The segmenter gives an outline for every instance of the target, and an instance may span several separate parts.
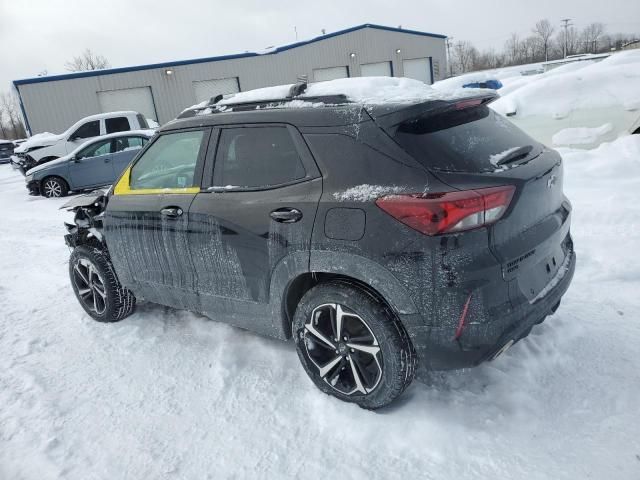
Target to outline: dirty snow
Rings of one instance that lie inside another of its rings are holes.
[[[561,130],[555,134],[552,138],[553,145],[558,146],[572,146],[598,143],[599,138],[609,133],[613,130],[613,125],[610,123],[606,123],[598,127],[591,128],[585,127],[569,128]]]
[[[76,303],[67,278],[68,251],[61,240],[69,213],[57,210],[67,199],[46,200],[27,196],[23,178],[8,166],[0,166],[0,204],[4,205],[0,228],[0,479],[137,479],[250,478],[439,479],[476,480],[481,478],[552,480],[599,479],[638,480],[640,459],[638,402],[640,398],[640,256],[640,136],[628,136],[590,151],[561,149],[566,168],[565,189],[574,204],[572,231],[579,260],[574,281],[558,312],[495,362],[465,371],[435,375],[431,385],[414,384],[394,406],[376,414],[322,395],[306,377],[291,344],[262,338],[190,313],[143,303],[132,317],[111,326],[93,322]]]

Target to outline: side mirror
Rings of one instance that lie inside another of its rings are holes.
[[[79,159],[75,155],[70,158],[70,162],[77,163]]]

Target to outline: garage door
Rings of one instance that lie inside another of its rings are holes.
[[[101,109],[103,113],[117,111],[130,110],[142,113],[146,118],[150,118],[157,121],[157,115],[154,104],[152,93],[150,87],[135,88],[98,92],[98,96]]]
[[[392,76],[391,69],[391,62],[379,62],[375,63],[361,64],[361,76],[365,77],[372,76]]]
[[[325,81],[349,77],[348,69],[347,66],[341,66],[335,67],[313,69],[313,77],[314,81]]]
[[[230,77],[232,78],[213,79],[198,81],[194,81],[193,84],[195,94],[196,102],[199,103],[221,94],[222,95],[239,92],[239,83],[237,77]]]
[[[410,78],[422,81],[428,84],[432,83],[431,75],[430,58],[418,58],[416,59],[403,60],[404,77]]]

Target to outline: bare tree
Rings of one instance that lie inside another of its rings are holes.
[[[555,29],[547,19],[544,19],[537,22],[533,31],[537,35],[545,57],[545,61],[548,61],[549,57],[549,51],[550,41]]]
[[[103,55],[94,54],[91,50],[87,48],[82,52],[80,56],[75,56],[72,60],[65,63],[65,68],[70,71],[79,71],[98,70],[111,67],[108,61]]]
[[[582,32],[582,37],[584,44],[585,52],[598,53],[598,42],[604,33],[605,29],[602,23],[597,22],[589,25],[584,28]]]
[[[521,48],[521,43],[519,37],[516,33],[512,33],[509,38],[505,44],[506,58],[507,64],[514,65],[520,62]]]
[[[463,41],[457,42],[454,46],[454,60],[458,73],[464,73],[472,69],[474,61],[478,55],[477,49],[468,41]]]
[[[0,123],[2,126],[3,135],[7,138],[22,138],[26,136],[26,132],[22,121],[17,98],[12,93],[2,93],[0,96]]]

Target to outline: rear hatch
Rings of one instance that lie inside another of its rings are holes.
[[[452,102],[435,110],[424,111],[418,116],[412,115],[401,122],[385,128],[398,144],[442,181],[454,190],[472,190],[491,187],[514,186],[515,192],[507,210],[498,221],[487,227],[490,248],[502,266],[503,278],[519,288],[509,290],[513,301],[523,302],[523,298],[533,303],[543,296],[548,286],[566,270],[565,257],[570,248],[569,225],[570,204],[563,193],[561,156],[554,151],[535,141],[508,120],[490,109],[484,102],[465,101]]]

